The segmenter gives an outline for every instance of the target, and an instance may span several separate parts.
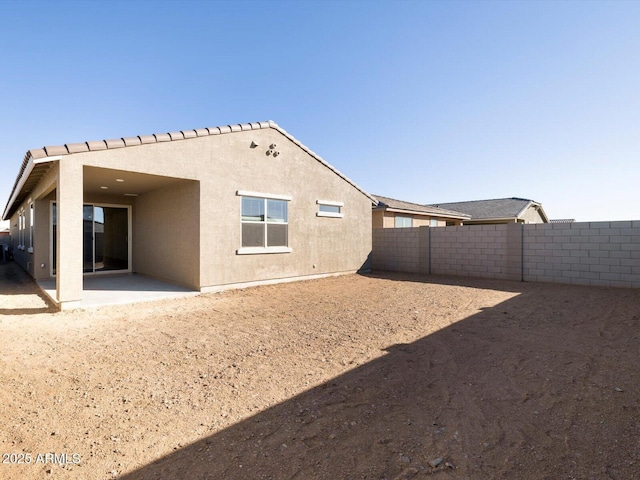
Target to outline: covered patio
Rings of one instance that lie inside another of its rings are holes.
[[[134,273],[118,274],[87,276],[83,277],[83,287],[81,300],[73,304],[72,308],[82,309],[113,305],[131,304],[141,302],[178,298],[198,295],[200,292],[189,288]],[[37,283],[49,299],[56,305],[56,278],[37,280]]]
[[[195,292],[199,286],[199,182],[187,179],[129,170],[101,168],[60,156],[27,161],[26,172],[22,177],[24,186],[17,189],[16,201],[25,198],[30,207],[22,216],[29,217],[30,230],[21,237],[13,257],[36,281],[46,294],[60,310],[151,300]]]

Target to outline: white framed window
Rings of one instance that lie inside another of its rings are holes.
[[[318,205],[318,209],[315,216],[322,217],[343,218],[344,216],[343,211],[344,203],[335,201],[323,200],[317,200],[316,203]]]
[[[34,241],[34,204],[30,202],[29,215],[29,244],[28,251],[29,253],[33,253]]]
[[[25,211],[21,210],[19,213],[18,222],[18,242],[19,244],[17,249],[24,250],[25,240]]]
[[[430,227],[438,227],[439,225],[438,220],[436,219],[430,219]]]
[[[244,191],[238,191],[237,195],[241,196],[241,248],[237,250],[237,254],[285,253],[289,253],[293,250],[288,246],[288,203],[292,198],[288,196]]]
[[[395,218],[395,228],[409,228],[413,226],[413,221],[412,217],[406,216],[396,215]]]

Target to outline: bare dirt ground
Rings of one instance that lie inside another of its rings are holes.
[[[364,276],[355,275],[248,289],[176,300],[76,312],[52,313],[25,275],[12,264],[0,265],[0,452],[4,454],[0,470],[2,479],[282,479],[415,479],[431,477],[446,479],[627,479],[640,478],[640,290],[578,287],[455,278],[387,274]]]

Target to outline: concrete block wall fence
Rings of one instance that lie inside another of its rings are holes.
[[[372,266],[374,270],[382,270],[467,276],[515,280],[587,285],[640,288],[640,221],[616,221],[612,222],[584,222],[565,224],[513,224],[443,227],[434,228],[426,227],[373,230]]]
[[[428,264],[425,264],[425,257],[428,263],[428,243],[429,227],[417,227],[415,228],[377,228],[373,230],[372,268],[380,270],[419,273],[428,273]]]
[[[532,281],[589,285],[640,288],[640,221],[614,221],[610,222],[585,222],[566,224],[541,224],[524,226],[524,252],[523,273],[525,281]]]
[[[519,268],[521,261],[521,228],[518,224],[487,225],[435,228],[431,229],[430,241],[431,251],[431,266],[430,273],[495,278],[513,280],[521,280],[521,272]]]

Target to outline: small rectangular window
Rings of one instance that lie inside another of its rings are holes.
[[[25,212],[26,211],[22,210],[19,213],[19,219],[18,217],[19,223],[18,225],[19,231],[18,239],[19,243],[18,247],[20,250],[24,250],[25,242],[25,229],[26,225],[25,218]]]
[[[395,215],[395,228],[409,228],[413,226],[413,221],[412,217]]]
[[[430,227],[438,227],[439,225],[439,223],[437,219],[430,219]]]
[[[34,238],[34,204],[32,203],[30,204],[29,219],[29,252],[33,254]]]
[[[317,200],[318,210],[316,215],[320,217],[324,217],[343,218],[343,208],[344,204],[341,202],[332,201],[324,200]]]
[[[341,207],[337,206],[329,205],[319,205],[319,211],[321,212],[336,213],[341,213]]]

